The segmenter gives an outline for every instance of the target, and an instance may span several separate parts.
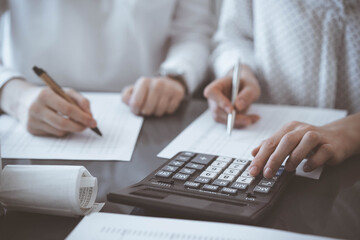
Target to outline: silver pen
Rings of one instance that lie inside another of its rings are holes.
[[[241,64],[240,59],[235,66],[233,73],[232,82],[232,89],[231,102],[234,108],[232,112],[228,114],[227,123],[227,132],[230,137],[232,130],[234,128],[235,116],[236,118],[235,103],[236,99],[240,86],[240,80],[241,68]]]

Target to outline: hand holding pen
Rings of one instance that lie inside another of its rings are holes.
[[[34,135],[45,136],[54,136],[61,137],[71,132],[79,132],[89,127],[94,128],[98,125],[91,113],[89,101],[79,93],[73,90],[67,90],[66,95],[75,103],[70,103],[57,93],[48,87],[41,87],[35,86],[28,82],[18,79],[14,79],[6,83],[6,87],[2,93],[7,101],[2,101],[2,106],[4,110],[24,124],[29,132]],[[39,76],[43,74],[43,71],[38,71]]]
[[[63,120],[59,120],[59,124],[63,123],[63,127],[69,126],[73,125],[75,131],[78,129],[84,129],[83,127],[90,127],[92,131],[93,131],[100,136],[102,136],[101,132],[96,126],[96,121],[92,117],[90,110],[90,105],[89,101],[73,90],[69,92],[72,94],[73,98],[69,95],[65,93],[59,85],[43,70],[35,66],[33,68],[34,71],[44,82],[58,97],[62,98],[63,101],[57,103],[60,110],[60,113],[66,116]],[[87,118],[84,115],[88,114]],[[81,124],[84,126],[81,128]],[[58,126],[62,128],[62,125]],[[88,119],[90,117],[92,119]],[[60,100],[59,98],[56,99]]]
[[[238,69],[240,70],[240,84],[238,93],[234,97],[234,102],[232,103],[233,78],[235,67],[225,76],[214,81],[205,88],[204,95],[207,98],[211,112],[215,121],[220,123],[227,124],[229,114],[232,114],[234,120],[232,125],[236,128],[245,127],[254,123],[259,119],[259,115],[250,114],[246,114],[247,110],[253,102],[257,100],[260,95],[260,87],[256,78],[249,67],[245,65],[241,65]]]

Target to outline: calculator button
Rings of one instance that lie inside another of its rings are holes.
[[[225,168],[227,165],[227,163],[219,161],[215,161],[210,165],[216,167]]]
[[[254,177],[249,173],[250,172],[245,171],[241,174],[241,177],[252,178]]]
[[[217,173],[209,172],[206,171],[202,172],[200,176],[202,177],[211,178],[209,179],[214,179],[217,175]]]
[[[229,163],[232,161],[232,158],[230,157],[218,156],[220,157],[216,158],[216,161],[224,162],[228,164]]]
[[[185,182],[184,186],[191,188],[195,188],[195,189],[200,187],[200,183],[193,182],[189,181]]]
[[[195,169],[183,168],[178,172],[181,173],[191,175],[196,171]]]
[[[279,177],[280,176],[275,176],[271,178],[270,179],[270,180],[277,181]]]
[[[190,176],[190,175],[180,173],[176,173],[173,177],[173,179],[184,181],[188,179]]]
[[[283,174],[284,168],[285,167],[280,167],[277,171],[275,175],[276,176],[281,176],[282,172]]]
[[[187,161],[191,158],[190,157],[184,156],[180,156],[182,155],[178,156],[175,158],[175,160],[182,161],[186,162]]]
[[[185,165],[187,168],[197,169],[198,170],[202,170],[204,167],[205,166],[201,164],[191,163],[192,162],[188,163]]]
[[[237,175],[240,173],[240,170],[233,169],[227,168],[223,173],[225,174],[232,175],[236,176]]]
[[[166,166],[163,167],[162,170],[171,172],[175,172],[178,168],[178,167],[166,165]]]
[[[196,155],[194,154],[196,153],[190,152],[183,152],[179,155],[190,157],[190,158]]]
[[[234,183],[230,186],[233,188],[235,188],[239,190],[245,190],[248,186],[248,184],[241,183],[237,182]]]
[[[220,180],[226,180],[231,182],[235,177],[234,175],[221,174],[218,178]]]
[[[224,187],[228,186],[228,185],[230,181],[227,180],[223,180],[217,179],[211,184],[218,186],[220,186]]]
[[[169,172],[161,170],[159,171],[155,174],[155,176],[163,178],[167,178],[171,176],[170,175],[173,173],[171,172]]]
[[[222,168],[218,167],[210,166],[206,169],[206,171],[211,172],[218,173],[222,171]]]
[[[191,162],[196,163],[207,165],[214,157],[215,156],[200,154],[196,156]]]
[[[268,193],[270,191],[270,187],[258,186],[257,186],[254,188],[254,192],[263,193]]]
[[[176,166],[177,167],[181,167],[184,163],[185,162],[174,160],[170,162],[169,165]]]
[[[248,178],[240,176],[236,181],[237,182],[238,182],[250,185],[254,179],[255,178]]]
[[[203,190],[214,191],[218,191],[219,187],[219,186],[212,185],[208,184],[205,184],[202,188]]]
[[[245,165],[241,164],[232,163],[228,168],[240,170],[240,171],[243,170]]]
[[[233,163],[236,164],[246,165],[249,161],[244,159],[240,159],[238,158],[234,160]]]
[[[221,189],[221,193],[227,193],[225,194],[235,195],[237,193],[237,189],[230,188],[226,187],[225,187]]]
[[[193,181],[200,183],[205,183],[203,184],[209,183],[211,179],[210,178],[202,177],[198,177]]]
[[[267,179],[265,178],[261,180],[259,184],[259,185],[263,186],[272,187],[273,186],[275,182]]]

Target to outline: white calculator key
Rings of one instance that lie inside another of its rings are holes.
[[[236,181],[237,182],[238,182],[250,185],[254,179],[255,178],[249,178],[240,176]]]
[[[240,170],[227,168],[223,173],[225,174],[232,175],[236,176],[237,175],[240,173]]]
[[[217,178],[220,180],[224,180],[231,181],[236,177],[234,175],[222,174]]]
[[[237,158],[237,159],[234,160],[233,163],[246,165],[248,162],[248,160],[242,159]]]
[[[217,176],[217,173],[209,172],[205,171],[199,176],[203,177],[213,179]]]
[[[253,178],[253,176],[248,172],[246,171],[241,174],[242,177]]]
[[[227,165],[227,163],[219,161],[215,161],[210,165],[213,166],[223,168],[225,168]]]
[[[230,157],[218,156],[220,157],[216,158],[216,161],[219,161],[227,163],[227,164],[231,162],[232,160],[232,158]]]
[[[222,168],[220,167],[210,166],[204,171],[218,173],[222,171]]]
[[[230,163],[230,166],[228,168],[239,170],[241,171],[244,167],[246,165],[232,163],[231,165]]]

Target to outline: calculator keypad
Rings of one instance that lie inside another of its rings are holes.
[[[250,175],[248,168],[250,164],[249,160],[237,158],[233,158],[222,156],[217,156],[187,152],[182,152],[155,174],[155,177],[161,179],[170,179],[178,184],[182,184],[185,189],[190,189],[203,192],[211,192],[215,194],[225,194],[229,196],[235,196],[241,193],[246,195],[245,199],[253,201],[257,198],[254,194],[268,194],[284,171],[283,166],[278,170],[274,177],[270,179],[262,178],[259,176],[256,178]]]

